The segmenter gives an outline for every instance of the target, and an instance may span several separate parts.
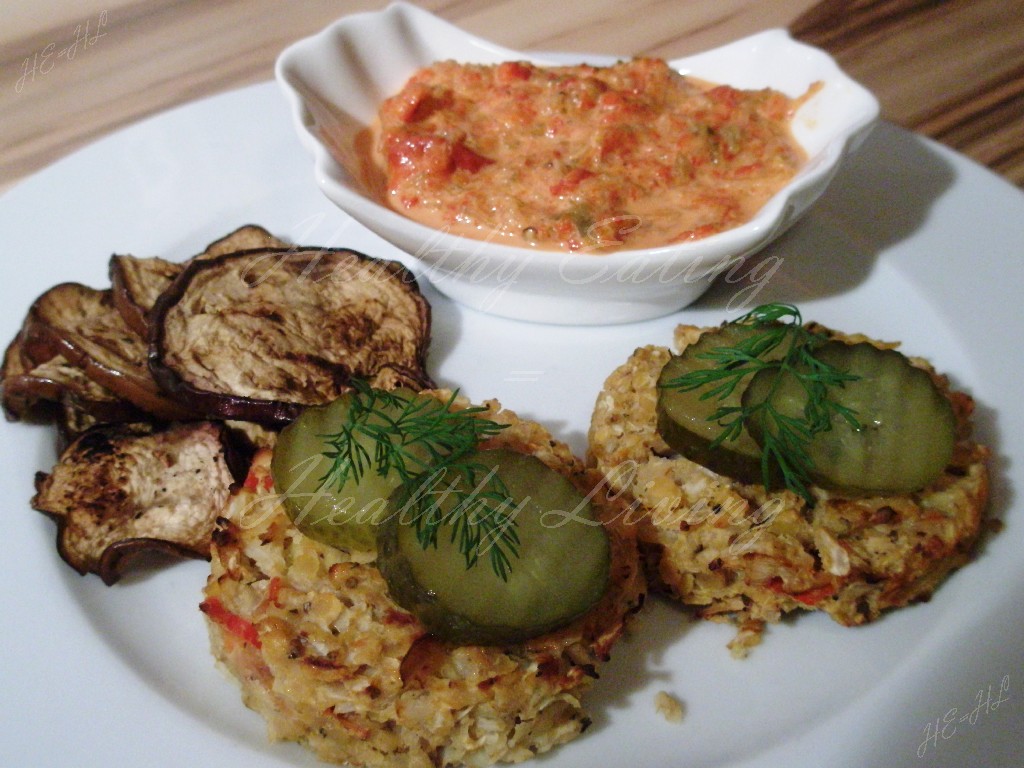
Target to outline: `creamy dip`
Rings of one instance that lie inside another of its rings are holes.
[[[796,173],[805,156],[790,134],[790,118],[802,101],[773,90],[741,90],[725,85],[711,85],[680,75],[660,60],[640,58],[606,67],[579,66],[539,67],[522,61],[480,66],[444,61],[418,71],[398,94],[383,102],[368,143],[371,182],[390,207],[419,222],[455,234],[512,245],[581,252],[655,247],[702,238],[745,222]]]

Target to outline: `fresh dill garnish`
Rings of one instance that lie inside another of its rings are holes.
[[[444,402],[373,388],[361,380],[355,380],[345,421],[336,433],[321,435],[327,447],[322,453],[331,463],[319,481],[319,486],[341,489],[348,483],[357,483],[371,470],[382,476],[394,472],[401,481],[398,507],[411,515],[419,543],[425,549],[436,544],[441,525],[449,525],[453,544],[456,540],[469,568],[475,566],[482,551],[487,550],[493,571],[503,580],[507,580],[513,558],[518,556],[519,540],[511,510],[517,505],[499,476],[468,459],[479,443],[501,432],[507,426],[478,416],[487,410],[483,407],[455,408],[457,390]],[[441,511],[440,500],[451,499],[446,512]],[[446,482],[448,477],[463,478],[465,483]],[[360,438],[369,439],[372,453]]]
[[[761,467],[762,481],[767,487],[777,472],[785,485],[811,505],[815,502],[809,490],[813,467],[806,448],[815,435],[831,429],[833,416],[839,415],[855,429],[861,428],[854,412],[831,396],[831,390],[860,377],[840,370],[815,358],[814,351],[828,340],[826,336],[807,328],[797,307],[783,303],[769,303],[756,308],[729,323],[757,330],[731,346],[719,346],[696,356],[714,364],[710,367],[695,370],[665,382],[663,386],[681,391],[691,391],[707,388],[698,399],[720,401],[731,396],[749,383],[748,379],[766,368],[776,373],[768,396],[749,404],[719,406],[708,418],[723,428],[711,443],[712,449],[737,438],[755,419],[760,425]],[[801,416],[795,417],[780,412],[772,402],[776,386],[787,374],[800,384],[807,397]]]
[[[506,582],[511,569],[511,558],[518,557],[520,541],[515,525],[516,502],[495,469],[468,459],[456,457],[454,461],[443,462],[432,471],[419,476],[415,482],[403,484],[399,490],[398,506],[404,510],[412,509],[417,539],[422,548],[436,547],[440,529],[445,525],[451,527],[450,540],[466,558],[466,568],[474,567],[483,553],[487,553],[493,572]]]

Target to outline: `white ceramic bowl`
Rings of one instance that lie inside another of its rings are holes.
[[[609,324],[647,319],[670,313],[692,302],[708,288],[713,279],[771,241],[797,220],[824,190],[844,158],[859,146],[878,117],[878,102],[869,92],[845,75],[826,53],[792,40],[784,30],[769,30],[698,55],[670,61],[672,68],[707,81],[747,88],[771,87],[796,97],[816,81],[824,86],[797,111],[791,129],[810,159],[797,175],[747,223],[701,240],[653,249],[617,251],[601,255],[532,250],[451,235],[410,220],[373,199],[362,182],[354,137],[370,123],[382,101],[399,90],[414,71],[441,59],[480,63],[527,59],[539,64],[567,63],[581,57],[537,56],[505,49],[468,34],[421,9],[399,1],[378,12],[350,15],[282,51],[276,66],[277,79],[289,100],[299,136],[314,156],[316,182],[328,198],[363,225],[417,259],[425,275],[441,292],[470,307],[510,318],[561,324]],[[609,63],[590,57],[588,63]]]

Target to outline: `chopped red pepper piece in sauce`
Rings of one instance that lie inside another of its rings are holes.
[[[771,89],[741,90],[725,85],[711,85],[680,75],[661,60],[640,58],[606,67],[579,66],[539,67],[523,61],[480,66],[443,61],[417,72],[398,94],[384,102],[372,132],[369,165],[389,205],[417,221],[461,235],[552,250],[593,251],[654,247],[706,237],[746,221],[797,172],[805,157],[789,131],[792,115],[814,88],[796,99]]]

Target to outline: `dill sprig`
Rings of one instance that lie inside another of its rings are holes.
[[[474,567],[485,550],[496,575],[506,581],[520,543],[511,511],[516,505],[500,476],[467,458],[480,442],[499,433],[508,426],[478,416],[486,407],[453,408],[459,393],[456,389],[443,404],[426,398],[411,397],[400,392],[376,389],[356,379],[346,419],[337,432],[321,435],[326,445],[323,455],[331,462],[319,481],[319,486],[343,488],[349,482],[358,483],[370,470],[381,476],[394,472],[401,481],[399,507],[412,515],[418,541],[424,549],[436,545],[441,526],[448,525],[468,568]],[[449,478],[463,478],[463,483],[452,481],[438,489]],[[372,446],[372,453],[360,438],[367,438]],[[449,500],[442,509],[441,501]]]
[[[515,525],[516,503],[496,469],[483,464],[457,458],[439,465],[431,472],[420,476],[416,482],[401,485],[398,506],[404,510],[412,509],[417,539],[423,549],[437,546],[439,532],[445,524],[451,528],[450,540],[465,557],[467,569],[475,566],[480,556],[486,552],[493,572],[505,582],[509,577],[512,558],[518,557],[520,541]]]
[[[827,341],[827,337],[806,327],[798,308],[790,304],[772,303],[759,306],[730,323],[749,326],[758,330],[732,346],[720,346],[697,356],[715,363],[712,367],[696,370],[666,382],[665,386],[683,391],[709,388],[699,396],[701,400],[720,400],[730,397],[750,377],[766,368],[776,372],[769,394],[758,402],[736,406],[721,406],[707,418],[723,427],[711,444],[712,449],[735,439],[756,419],[761,425],[761,469],[763,482],[767,487],[777,472],[785,485],[811,505],[815,502],[809,490],[813,467],[806,448],[815,435],[831,429],[833,417],[838,414],[856,429],[860,428],[855,412],[832,397],[832,390],[860,377],[842,371],[817,359],[813,352]],[[802,416],[796,417],[782,413],[774,406],[772,396],[785,375],[793,376],[807,394]]]

